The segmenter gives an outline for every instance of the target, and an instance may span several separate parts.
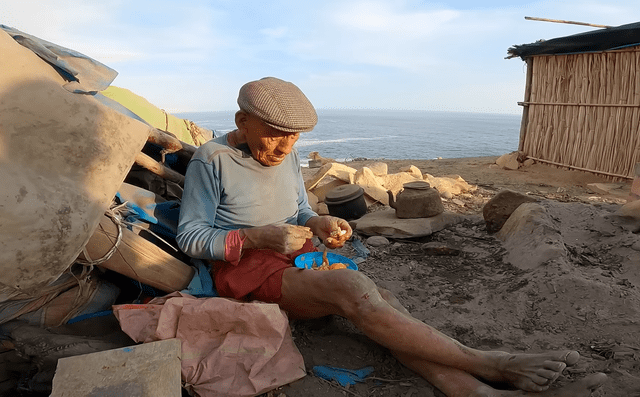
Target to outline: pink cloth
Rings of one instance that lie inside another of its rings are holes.
[[[198,298],[178,292],[163,297],[154,299],[147,304],[133,304],[117,305],[112,308],[122,328],[135,342],[148,342],[176,338],[182,340],[182,379],[187,389],[193,394],[203,397],[236,397],[255,396],[302,378],[306,374],[303,359],[292,339],[287,316],[277,305],[258,302],[244,303],[225,298]]]
[[[239,230],[231,230],[227,235],[225,242],[225,261],[230,263],[234,265],[238,264],[241,258],[243,245],[246,238],[241,238],[240,235]]]

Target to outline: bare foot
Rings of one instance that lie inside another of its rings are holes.
[[[566,367],[576,364],[580,357],[579,353],[575,351],[566,351],[562,352],[554,352],[539,354],[512,354],[501,352],[487,352],[492,359],[496,361],[497,376],[487,377],[487,380],[499,382],[506,382],[521,390],[533,392],[541,392],[547,390],[552,382],[558,378]]]
[[[606,375],[602,373],[597,373],[588,376],[580,380],[562,387],[548,390],[541,392],[530,392],[519,390],[514,391],[496,390],[488,386],[484,385],[478,388],[470,397],[589,397],[593,391],[601,386],[607,379]]]

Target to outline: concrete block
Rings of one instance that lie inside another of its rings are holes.
[[[119,396],[138,397],[178,397],[182,396],[181,387],[181,342],[178,338],[161,341],[59,359],[53,381],[51,397],[86,397],[90,396],[113,397]]]

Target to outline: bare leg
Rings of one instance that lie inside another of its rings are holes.
[[[427,366],[436,362],[440,366],[427,367],[426,374],[436,370],[435,377],[442,373],[441,367],[457,370],[446,374],[458,378],[456,382],[463,385],[468,395],[468,391],[477,389],[481,384],[475,377],[498,382],[508,382],[519,388],[529,391],[544,391],[552,381],[558,377],[567,364],[573,364],[580,356],[575,352],[567,352],[536,355],[514,355],[502,352],[485,352],[469,348],[410,316],[393,297],[384,299],[373,282],[361,273],[348,270],[321,272],[291,268],[284,271],[280,306],[294,318],[314,318],[332,314],[340,315],[348,319],[373,340],[388,348],[410,366]]]
[[[607,376],[601,372],[587,376],[580,380],[565,386],[538,393],[522,391],[519,390],[515,391],[495,390],[487,386],[479,389],[468,397],[589,397],[593,391],[601,386],[607,380]]]
[[[589,397],[592,391],[601,386],[606,381],[607,376],[601,373],[590,375],[578,381],[562,387],[539,392],[530,392],[519,390],[497,390],[479,381],[463,371],[407,356],[403,357],[396,356],[403,364],[417,372],[433,385],[439,389],[449,397],[573,397]]]

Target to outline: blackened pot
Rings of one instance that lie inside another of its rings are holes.
[[[360,186],[353,184],[346,184],[334,188],[327,193],[324,201],[328,208],[330,215],[338,217],[347,220],[353,220],[362,217],[367,211],[367,206],[364,197],[364,190]]]

